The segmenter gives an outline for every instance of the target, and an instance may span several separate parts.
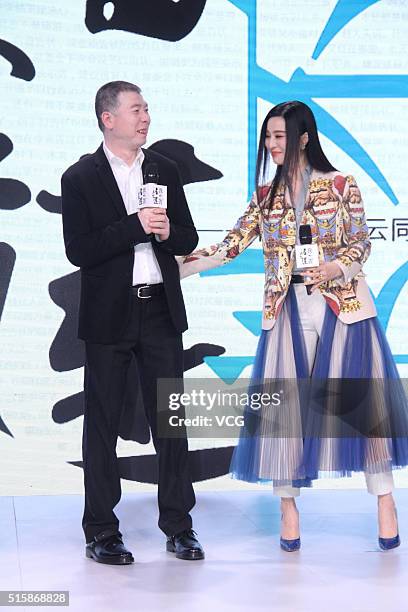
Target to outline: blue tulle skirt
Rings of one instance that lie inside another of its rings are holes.
[[[309,486],[316,478],[331,476],[349,476],[354,472],[380,473],[408,465],[408,405],[407,398],[386,338],[377,318],[372,318],[348,325],[341,322],[327,305],[313,363],[309,363],[295,292],[292,286],[273,330],[262,331],[258,345],[249,392],[269,392],[270,396],[279,389],[283,398],[281,405],[267,405],[255,411],[249,406],[245,409],[245,423],[232,458],[231,471],[232,477],[249,482],[272,482],[276,486]]]

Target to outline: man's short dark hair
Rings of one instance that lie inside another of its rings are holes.
[[[125,92],[129,91],[141,94],[141,88],[134,84],[124,81],[113,81],[107,83],[100,87],[96,94],[95,103],[95,110],[99,127],[103,133],[104,127],[101,117],[103,112],[114,112],[118,105],[118,97],[121,92]]]

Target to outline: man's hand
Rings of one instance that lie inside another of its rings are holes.
[[[161,208],[145,207],[138,212],[139,219],[146,234],[154,233],[161,240],[167,240],[170,234],[170,227],[169,220],[166,213],[166,210]]]
[[[331,280],[341,277],[343,273],[340,267],[337,263],[333,261],[320,264],[318,267],[309,269],[300,273],[304,277],[304,281],[306,285],[312,285],[312,292],[316,290],[319,286]]]

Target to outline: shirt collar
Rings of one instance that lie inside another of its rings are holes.
[[[141,167],[143,163],[145,156],[141,148],[139,150],[134,161],[131,166],[128,166],[124,160],[119,157],[112,152],[108,147],[105,141],[103,143],[103,149],[106,156],[111,166],[114,165],[126,165],[130,170],[137,166]]]

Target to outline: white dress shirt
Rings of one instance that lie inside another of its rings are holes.
[[[110,151],[105,142],[103,142],[103,149],[110,165],[125,205],[128,215],[137,212],[137,196],[139,188],[143,183],[142,166],[144,155],[143,151],[140,149],[131,167],[123,160]],[[150,242],[135,244],[134,251],[133,285],[142,284],[154,284],[163,282],[162,274],[151,244]]]

